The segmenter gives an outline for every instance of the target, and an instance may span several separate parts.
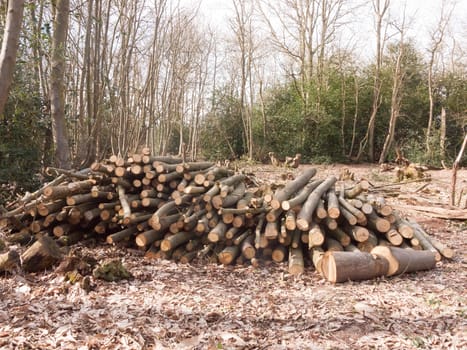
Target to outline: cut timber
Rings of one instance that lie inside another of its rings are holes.
[[[228,227],[223,221],[219,221],[216,226],[209,232],[207,237],[210,242],[214,243],[225,240],[225,235],[228,228]]]
[[[163,238],[165,232],[152,229],[138,234],[135,240],[136,244],[140,247],[143,247]]]
[[[441,255],[439,251],[434,247],[431,241],[428,236],[428,234],[424,233],[424,231],[421,226],[416,223],[409,223],[413,226],[414,230],[414,238],[416,238],[419,242],[419,246],[420,244],[423,248],[423,249],[431,251],[435,253],[436,261],[440,261],[441,259]],[[414,245],[416,244],[411,244]]]
[[[351,242],[351,237],[338,227],[334,230],[329,230],[328,233],[330,236],[331,237],[337,240],[344,248],[350,244]]]
[[[313,214],[318,204],[318,202],[322,196],[330,187],[334,185],[338,178],[332,176],[328,178],[312,191],[303,205],[298,215],[296,220],[297,226],[300,230],[305,231],[309,230],[309,228]]]
[[[275,192],[274,196],[271,202],[272,209],[280,209],[282,202],[290,198],[296,192],[300,189],[303,188],[316,173],[318,171],[314,168],[307,169],[300,175],[292,181],[288,182],[283,188]]]
[[[128,239],[136,233],[138,232],[137,226],[133,226],[107,236],[106,238],[106,242],[110,244],[114,244],[121,241]]]
[[[366,225],[367,221],[365,214],[363,212],[356,208],[343,198],[339,197],[339,203],[342,208],[342,210],[345,209],[355,217],[357,221],[360,225]],[[349,218],[346,219],[349,220]]]
[[[423,270],[431,269],[435,267],[436,263],[435,253],[430,251],[424,250],[418,251],[396,247],[376,246],[371,253],[384,258],[389,262],[389,267],[387,273],[388,276],[398,275],[399,274]]]
[[[361,193],[368,190],[370,185],[368,181],[364,180],[363,180],[353,187],[353,188],[345,190],[344,193],[344,194],[346,198],[354,198],[360,194]]]
[[[322,259],[324,255],[324,252],[322,248],[320,247],[313,247],[310,251],[310,257],[315,268],[318,273],[322,274]]]
[[[339,203],[338,198],[335,192],[335,188],[330,188],[327,193],[326,195],[327,199],[327,213],[330,218],[335,219],[339,218],[340,214]]]
[[[287,211],[303,203],[314,189],[324,181],[322,180],[315,180],[317,181],[310,182],[305,185],[296,196],[290,199],[283,200],[281,203],[282,210]],[[271,203],[274,203],[274,199],[273,202]]]
[[[195,234],[192,232],[180,232],[173,235],[166,237],[161,243],[160,249],[166,252],[172,250],[194,238],[195,238]]]
[[[392,245],[397,246],[401,245],[403,241],[403,237],[402,236],[398,231],[393,228],[391,228],[385,235],[387,240],[392,244]]]
[[[273,249],[272,254],[272,260],[275,262],[283,262],[287,256],[288,250],[287,252],[287,247],[286,247],[282,245],[278,245]]]
[[[228,265],[232,263],[236,259],[239,254],[240,251],[240,247],[236,245],[232,245],[234,246],[228,246],[223,249],[218,255],[219,262],[225,265]]]
[[[1,254],[0,255],[0,272],[2,273],[7,272],[11,272],[13,271],[20,266],[21,262],[20,261],[20,257],[17,251],[15,250],[11,250],[5,253]]]
[[[246,259],[250,260],[256,256],[256,250],[254,246],[254,237],[248,230],[248,236],[245,238],[241,244],[241,248],[242,254]]]
[[[428,235],[428,233],[421,228],[418,224],[414,223],[414,225],[420,232],[433,246],[442,256],[446,258],[451,259],[455,256],[455,251],[452,249],[446,246],[434,238]]]
[[[323,276],[329,281],[333,283],[338,283],[350,280],[355,281],[362,280],[366,280],[386,275],[389,267],[389,262],[383,257],[375,256],[369,253],[355,252],[339,252],[331,251],[324,254],[322,264]]]
[[[21,255],[22,265],[23,269],[28,272],[38,272],[49,268],[58,262],[62,259],[62,254],[59,247],[51,237],[45,236],[40,238],[32,245]]]
[[[96,180],[92,179],[80,181],[70,183],[67,185],[54,186],[46,187],[43,192],[44,196],[50,199],[64,199],[68,196],[71,196],[75,194],[82,193],[89,191],[92,187],[92,186],[96,184]]]
[[[336,240],[327,236],[325,240],[325,244],[324,245],[327,251],[343,251],[344,249],[340,243]]]
[[[295,211],[291,210],[288,210],[285,216],[285,226],[287,229],[292,231],[296,229],[296,215]]]
[[[356,226],[346,226],[344,227],[344,231],[356,241],[358,242],[362,242],[366,241],[369,237],[369,232],[367,228],[362,226],[354,225]]]
[[[391,223],[386,219],[379,216],[374,212],[370,213],[372,214],[367,215],[368,221],[367,225],[370,229],[375,230],[381,233],[385,233],[389,231],[391,228]]]
[[[395,223],[397,230],[402,237],[408,239],[412,239],[414,235],[414,228],[406,221],[402,219],[396,215],[396,221]]]
[[[309,249],[313,248],[314,247],[320,246],[324,243],[325,239],[325,235],[319,225],[315,223],[312,223],[310,229],[308,233],[308,245]]]
[[[300,274],[304,272],[304,263],[303,254],[301,246],[300,246],[296,248],[294,248],[290,247],[289,254],[289,265],[288,270],[291,275],[296,275]]]

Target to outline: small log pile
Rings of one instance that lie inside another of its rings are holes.
[[[65,246],[97,239],[112,244],[132,244],[144,250],[147,259],[171,259],[185,263],[198,259],[225,264],[250,264],[256,266],[264,259],[280,262],[287,261],[290,274],[301,274],[307,264],[313,265],[324,277],[333,282],[364,279],[432,268],[442,255],[451,259],[453,251],[430,238],[419,225],[404,220],[380,197],[368,193],[369,185],[366,181],[355,182],[352,188],[338,189],[336,177],[319,178],[314,168],[307,168],[299,175],[274,191],[270,187],[249,187],[251,178],[210,162],[187,162],[175,157],[151,156],[147,149],[126,159],[114,155],[107,160],[92,164],[91,168],[77,172],[54,169],[58,176],[46,186],[11,205],[0,214],[0,227],[9,232],[6,238],[10,245],[18,244],[31,246],[21,255],[21,261],[34,262],[26,270],[37,271],[37,261],[54,263],[60,259],[60,252],[52,245]],[[0,271],[6,271],[12,266],[18,265],[18,254],[7,253],[0,257]]]

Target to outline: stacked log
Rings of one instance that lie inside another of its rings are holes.
[[[79,172],[55,170],[60,175],[52,182],[34,194],[17,202],[0,216],[0,224],[11,229],[7,239],[20,244],[45,243],[44,237],[53,238],[58,245],[70,245],[81,241],[102,240],[109,244],[133,244],[146,251],[145,258],[165,258],[187,263],[197,258],[224,264],[251,264],[256,266],[261,259],[270,259],[276,262],[288,261],[290,274],[301,274],[307,265],[312,265],[333,283],[353,279],[357,280],[433,267],[431,256],[437,261],[443,256],[449,258],[453,256],[452,250],[431,239],[419,225],[404,220],[380,197],[368,193],[369,183],[361,180],[352,187],[339,190],[336,177],[319,178],[315,168],[308,168],[274,192],[248,188],[248,177],[210,162],[184,162],[181,158],[152,156],[146,151],[125,158],[114,156]],[[421,260],[420,264],[406,262],[407,257]],[[60,255],[54,250],[54,260]],[[417,254],[420,249],[426,254]]]

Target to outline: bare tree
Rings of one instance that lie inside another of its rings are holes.
[[[453,4],[450,9],[446,10],[446,1],[443,0],[437,25],[430,33],[430,46],[428,50],[429,55],[428,68],[428,84],[429,106],[428,124],[427,127],[425,144],[428,155],[431,155],[432,151],[431,146],[431,137],[434,109],[434,71],[436,64],[438,54],[439,55],[442,48],[443,42],[454,7]],[[444,158],[445,128],[441,134],[440,141],[440,146],[441,157]],[[442,114],[442,119],[445,127],[445,111],[443,107]]]
[[[384,19],[390,5],[390,0],[373,0],[373,6],[375,22],[376,36],[376,53],[374,77],[373,88],[373,99],[371,112],[365,136],[360,143],[357,159],[360,160],[367,145],[368,147],[368,156],[370,161],[373,162],[375,154],[374,153],[375,126],[376,118],[381,102],[381,88],[382,84],[381,77],[382,60],[383,56],[384,48],[386,42],[385,31],[383,32]]]
[[[8,3],[8,7],[3,39],[0,54],[0,118],[3,118],[4,109],[7,101],[10,87],[13,79],[13,75],[16,61],[16,55],[18,46],[18,42],[22,24],[24,4],[24,0],[16,0],[14,1],[10,0]]]
[[[55,148],[55,161],[57,165],[62,168],[70,168],[70,156],[66,123],[65,116],[65,56],[69,18],[70,7],[69,0],[56,0],[53,4],[54,19],[53,24],[52,50],[51,57],[50,99],[52,126]]]
[[[406,32],[405,23],[405,11],[404,13],[402,23],[397,29],[400,35],[397,48],[396,59],[394,64],[393,75],[392,80],[393,78],[391,101],[391,107],[389,124],[388,129],[382,151],[379,160],[379,164],[385,163],[387,155],[394,140],[396,126],[400,113],[403,86],[405,75],[403,63],[405,52],[405,30]]]
[[[240,95],[241,115],[243,124],[245,143],[249,159],[253,159],[253,126],[252,128],[253,111],[252,107],[253,103],[253,94],[252,77],[254,64],[253,23],[253,6],[250,2],[249,6],[245,0],[232,0],[235,10],[235,19],[232,23],[232,28],[235,34],[236,42],[239,48],[240,72]],[[248,90],[250,95],[249,103],[248,101]]]

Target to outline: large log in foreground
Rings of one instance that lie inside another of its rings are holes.
[[[376,256],[369,253],[361,252],[349,252],[329,251],[324,254],[321,267],[324,277],[331,282],[344,282],[350,280],[354,281],[365,280],[387,275],[389,264],[388,260],[383,257]]]
[[[335,176],[320,177],[315,168],[306,168],[274,192],[275,184],[268,184],[256,188],[257,179],[208,162],[186,162],[182,159],[167,157],[154,157],[146,152],[125,158],[113,156],[80,172],[60,171],[59,181],[54,180],[29,198],[25,198],[0,214],[0,225],[7,227],[6,242],[30,246],[22,256],[24,271],[40,271],[48,268],[61,259],[62,254],[59,247],[89,240],[124,246],[132,245],[145,250],[146,259],[171,259],[185,263],[197,260],[229,264],[250,264],[258,267],[260,260],[271,260],[278,263],[287,262],[289,274],[300,275],[310,265],[332,282],[365,279],[434,267],[431,258],[452,257],[454,253],[446,246],[428,236],[422,228],[401,218],[384,199],[371,191],[369,183],[363,180],[341,191],[336,190],[342,187]],[[368,254],[375,248],[378,254]]]

